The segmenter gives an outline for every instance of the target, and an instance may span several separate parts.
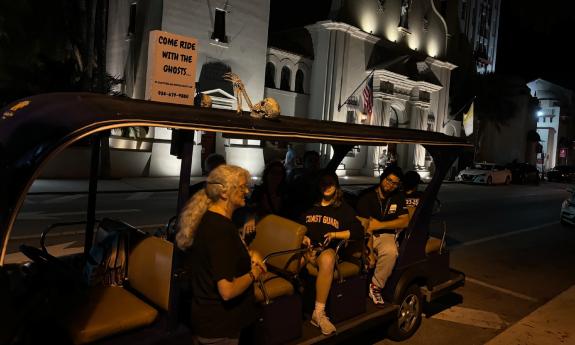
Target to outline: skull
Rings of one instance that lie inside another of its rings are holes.
[[[204,108],[211,108],[212,106],[212,99],[209,95],[203,94],[202,93],[201,100],[201,107]]]
[[[279,116],[281,111],[279,105],[275,99],[269,97],[255,104],[252,109],[251,116],[253,117],[260,118],[264,117],[265,118],[275,118]]]

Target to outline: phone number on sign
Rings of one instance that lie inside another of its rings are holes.
[[[180,98],[187,99],[190,97],[188,94],[178,93],[174,92],[158,91],[158,94],[159,96],[174,97]]]

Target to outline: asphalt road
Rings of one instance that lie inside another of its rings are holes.
[[[544,183],[539,186],[497,186],[493,187],[453,184],[443,184],[439,197],[443,206],[436,218],[447,223],[447,243],[450,250],[452,267],[464,272],[467,277],[466,285],[434,304],[428,309],[420,330],[403,344],[482,344],[490,339],[575,283],[575,228],[565,227],[559,224],[559,212],[562,201],[567,197],[566,184]],[[16,224],[9,247],[9,253],[15,252],[18,244],[24,242],[37,244],[40,232],[50,223],[82,220],[87,201],[87,194],[33,195],[28,197]],[[152,231],[158,228],[175,214],[176,196],[174,192],[140,192],[136,193],[102,194],[98,201],[98,217],[105,216],[119,218],[132,224]],[[82,227],[56,229],[48,244],[56,250],[67,250],[82,247],[81,236]],[[364,343],[391,344],[378,329],[361,342]]]
[[[465,273],[467,278],[466,285],[434,304],[428,311],[419,331],[403,344],[483,344],[575,283],[575,250],[575,229],[559,225],[559,211],[563,200],[567,195],[564,184],[547,183],[539,186],[506,186],[488,187],[464,185],[444,185],[440,194],[442,203],[441,218],[447,222],[447,237],[451,255],[451,266]],[[389,339],[380,340],[384,336],[375,331],[369,343],[394,344]]]

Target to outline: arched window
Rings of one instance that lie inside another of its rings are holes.
[[[291,91],[291,87],[290,83],[291,77],[291,73],[290,69],[286,66],[285,65],[282,69],[281,74],[280,89],[282,90]]]
[[[277,87],[275,85],[275,66],[273,63],[269,62],[266,64],[265,81],[265,87],[273,88]]]
[[[300,69],[298,69],[298,70],[296,73],[295,88],[295,92],[300,93],[304,93],[304,74],[302,70]]]

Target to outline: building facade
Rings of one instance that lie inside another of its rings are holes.
[[[565,165],[574,163],[575,154],[573,147],[572,127],[573,95],[572,91],[550,82],[542,79],[536,79],[527,84],[530,89],[533,96],[538,98],[540,109],[538,113],[537,130],[541,140],[541,152],[538,156],[537,164],[540,171],[546,171],[558,165]]]
[[[458,13],[460,29],[472,46],[474,53],[474,57],[478,73],[490,73],[495,72],[500,13],[501,4],[501,0],[458,0]]]
[[[150,0],[120,0],[110,3],[108,26],[107,53],[108,73],[124,81],[116,91],[133,98],[144,99],[145,93],[149,31],[159,30],[198,39],[197,90],[213,97],[216,108],[234,109],[236,102],[230,83],[221,79],[224,72],[234,72],[241,77],[253,103],[270,96],[278,101],[284,115],[352,123],[435,131],[459,136],[461,127],[460,122],[449,119],[450,75],[455,66],[445,60],[449,36],[447,24],[432,0],[377,0],[331,1],[329,12],[306,25],[284,33],[283,41],[268,37],[270,0],[215,1],[183,0],[160,1]],[[243,166],[255,175],[260,174],[266,162],[273,158],[281,158],[282,148],[269,143],[242,139],[224,138],[208,133],[196,133],[192,175],[200,175],[202,158],[213,151],[224,154],[229,163]],[[170,129],[152,128],[141,138],[121,138],[119,134],[110,141],[113,155],[117,154],[119,142],[131,148],[129,152],[140,156],[142,161],[130,176],[169,176],[179,174],[180,161],[169,153],[171,133]],[[341,175],[377,174],[383,159],[395,159],[403,169],[418,169],[425,177],[432,162],[422,146],[391,144],[378,148],[355,147],[339,168]],[[331,153],[329,146],[312,146],[299,149],[317,149],[327,161]],[[112,159],[112,171],[126,172],[122,159]],[[366,108],[366,87],[369,83],[371,90],[370,113]],[[149,144],[142,146],[137,143],[144,141]],[[131,140],[137,144],[124,143]]]
[[[292,64],[300,58],[311,63],[309,91],[308,117],[320,120],[325,120],[437,131],[452,135],[460,135],[461,122],[449,120],[449,93],[451,72],[456,66],[444,60],[448,41],[447,25],[432,1],[332,1],[329,15],[305,27],[305,32],[300,28],[282,32],[280,37],[270,36],[273,51],[292,50],[293,58]],[[396,159],[401,168],[418,170],[424,176],[429,173],[430,160],[422,146],[390,145],[378,148],[356,147],[344,160],[340,168],[341,173],[349,175],[362,174],[372,175],[379,173],[382,159]],[[267,71],[275,71],[275,76],[265,77],[270,80],[280,80],[283,67],[276,65],[276,61],[282,61],[281,57],[270,54]],[[366,113],[363,91],[370,82],[373,98],[371,114]],[[330,147],[313,147],[321,152],[324,157],[330,157]],[[267,87],[265,95],[272,95],[274,88]]]

